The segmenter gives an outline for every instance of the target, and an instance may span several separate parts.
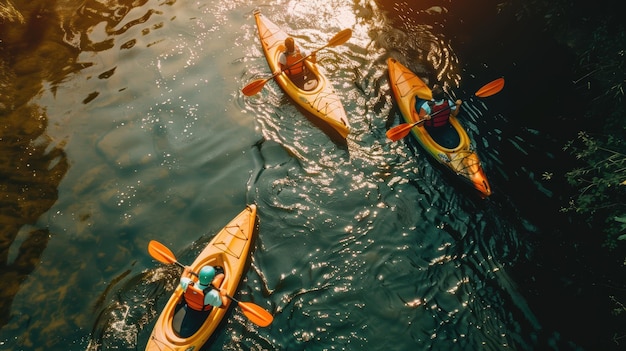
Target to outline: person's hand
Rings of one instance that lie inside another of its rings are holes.
[[[220,297],[222,301],[222,306],[221,304],[220,308],[226,308],[230,304],[230,300],[227,296],[227,295],[226,291],[222,289],[218,289],[220,296]]]
[[[430,114],[426,114],[423,119],[428,120],[430,120],[432,118]]]
[[[457,99],[455,103],[458,107],[459,106],[463,103],[462,102],[459,98],[458,101]]]

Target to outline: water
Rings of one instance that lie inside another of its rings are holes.
[[[486,70],[477,76],[465,71],[461,58],[439,27],[447,12],[445,4],[421,9],[417,4],[337,1],[113,1],[91,1],[80,6],[64,0],[40,10],[39,34],[19,57],[38,57],[12,67],[22,79],[3,73],[16,101],[28,102],[19,113],[10,114],[13,132],[2,132],[10,156],[8,170],[12,183],[26,184],[3,221],[7,266],[2,269],[4,323],[0,332],[0,348],[11,350],[141,350],[160,311],[177,281],[179,269],[154,262],[147,253],[147,243],[154,238],[172,248],[181,263],[189,263],[215,233],[250,202],[259,205],[259,237],[238,298],[259,304],[273,313],[275,320],[269,328],[254,327],[235,307],[207,347],[228,350],[479,350],[568,349],[569,340],[559,340],[558,331],[544,329],[506,269],[528,256],[531,248],[524,239],[538,230],[507,199],[508,179],[518,176],[494,145],[514,140],[501,132],[507,116],[491,109],[490,102],[471,97],[472,91],[496,77]],[[384,132],[399,120],[387,82],[385,59],[391,54],[428,79],[445,81],[451,94],[466,101],[461,118],[482,158],[496,195],[484,201],[436,168],[414,141],[389,142]],[[345,144],[333,139],[305,117],[272,81],[254,97],[245,97],[240,89],[252,80],[270,75],[257,35],[253,17],[255,8],[284,28],[309,52],[323,46],[339,29],[353,29],[350,42],[318,52],[318,59],[344,103],[353,130]],[[527,153],[523,140],[517,140],[520,155]],[[534,175],[535,189],[547,193]],[[30,9],[14,7],[30,15]]]

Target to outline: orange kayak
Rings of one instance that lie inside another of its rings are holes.
[[[311,85],[314,88],[308,89],[306,84],[301,88],[289,79],[286,73],[279,74],[275,79],[278,84],[288,96],[313,116],[329,126],[345,139],[349,133],[350,127],[343,104],[335,92],[333,87],[324,74],[318,70],[317,65],[305,60],[305,64],[312,75]],[[285,50],[284,41],[288,35],[275,24],[257,10],[254,14],[262,46],[271,71],[276,72],[280,71],[279,56]]]
[[[159,317],[148,340],[145,351],[199,350],[208,340],[224,317],[229,308],[213,308],[205,313],[192,310],[186,307],[182,300],[183,291],[179,284],[171,296]],[[252,204],[248,206],[222,229],[212,239],[189,267],[194,272],[199,272],[202,267],[207,264],[224,269],[225,277],[221,287],[230,296],[234,295],[240,282],[249,254],[253,237],[256,233],[256,206]],[[233,304],[232,300],[229,307]]]
[[[450,116],[449,120],[454,132],[453,143],[445,146],[435,141],[423,125],[419,124],[412,128],[411,132],[418,142],[435,160],[481,193],[482,196],[489,196],[492,192],[479,158],[475,151],[471,147],[471,141],[467,133],[456,117]],[[415,109],[416,98],[428,101],[432,99],[432,93],[429,87],[416,75],[403,65],[393,58],[387,59],[390,82],[393,93],[403,117],[408,124],[418,121],[418,113]]]

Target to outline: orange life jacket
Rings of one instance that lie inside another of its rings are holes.
[[[424,126],[435,127],[440,127],[446,125],[448,122],[451,111],[449,103],[447,100],[444,100],[444,103],[440,105],[430,104],[431,111],[430,115],[433,117],[431,119],[426,121]]]
[[[285,52],[286,62],[285,67],[290,67],[285,69],[286,73],[291,76],[301,74],[304,70],[305,66],[304,65],[304,61],[305,60],[301,60],[303,57],[300,52],[297,47],[294,52],[290,53]],[[302,61],[296,62],[300,60]]]
[[[205,306],[204,302],[205,292],[211,290],[211,287],[208,287],[202,290],[195,286],[195,285],[192,281],[188,286],[184,293],[184,298],[189,307],[195,310],[200,311],[206,311],[212,308],[211,304]]]

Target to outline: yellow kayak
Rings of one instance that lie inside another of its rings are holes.
[[[198,350],[203,346],[213,333],[227,312],[229,308],[213,308],[205,312],[196,311],[187,307],[182,300],[183,292],[179,284],[164,308],[155,325],[147,343],[146,351]],[[194,272],[199,272],[203,266],[209,264],[215,267],[223,268],[225,277],[220,289],[225,290],[230,297],[235,294],[241,279],[256,231],[256,205],[250,205],[233,219],[212,239],[189,267]],[[233,300],[228,306],[235,304]]]
[[[467,133],[456,117],[450,116],[449,121],[455,132],[453,144],[444,146],[433,139],[422,123],[412,128],[411,132],[420,144],[436,161],[468,183],[484,196],[490,196],[492,191],[478,156],[471,148],[471,141]],[[389,58],[387,62],[391,87],[404,120],[408,123],[417,122],[419,118],[418,113],[415,109],[416,97],[428,101],[432,99],[432,94],[430,88],[416,75],[403,65],[393,58]]]
[[[275,79],[281,88],[298,104],[313,116],[317,118],[329,126],[345,139],[350,131],[350,126],[342,103],[325,75],[318,70],[317,65],[305,60],[305,64],[313,77],[309,77],[309,81],[301,88],[292,82],[285,73],[278,74]],[[271,71],[276,72],[280,71],[279,56],[285,49],[284,40],[289,36],[275,24],[257,10],[254,14],[262,46]]]

